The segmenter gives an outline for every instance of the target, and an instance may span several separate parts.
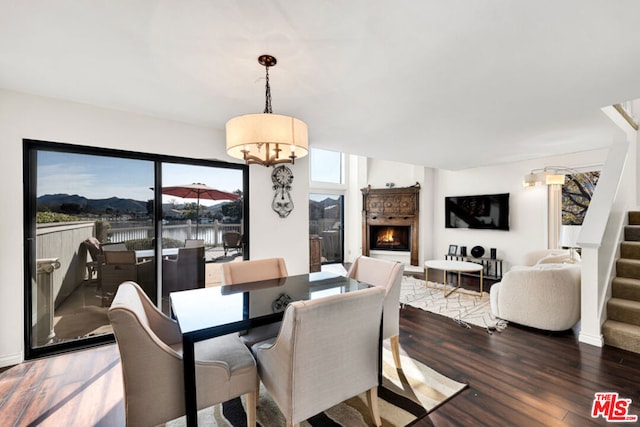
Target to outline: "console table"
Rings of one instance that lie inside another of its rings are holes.
[[[494,258],[482,257],[477,258],[472,256],[452,255],[445,255],[445,260],[472,262],[482,265],[483,269],[482,271],[484,278],[498,281],[502,279],[503,273],[503,260]],[[476,273],[464,273],[475,276],[479,275]]]

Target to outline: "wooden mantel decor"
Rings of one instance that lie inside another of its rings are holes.
[[[362,232],[363,238],[362,253],[366,256],[370,255],[371,226],[410,226],[410,264],[418,266],[419,232],[419,198],[420,184],[416,182],[415,186],[406,187],[374,189],[370,186],[361,189],[363,196],[363,228]]]

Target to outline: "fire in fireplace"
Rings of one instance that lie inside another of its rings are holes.
[[[377,250],[389,250],[406,251],[410,250],[410,226],[370,226],[370,249]]]

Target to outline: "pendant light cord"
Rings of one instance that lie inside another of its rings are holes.
[[[272,113],[271,94],[270,86],[269,81],[269,66],[265,66],[266,70],[266,75],[265,96],[265,106],[264,113]]]

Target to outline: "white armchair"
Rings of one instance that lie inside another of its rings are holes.
[[[383,288],[372,287],[363,290],[331,296],[315,300],[293,302],[286,309],[280,333],[273,343],[258,343],[252,348],[257,361],[260,378],[287,421],[287,426],[297,425],[302,421],[347,399],[366,391],[373,419],[377,426],[381,424],[377,406],[378,364],[378,353],[380,342],[380,324],[384,294]]]
[[[182,349],[182,337],[177,323],[160,312],[147,297],[139,286],[131,281],[120,285],[108,313],[120,354],[123,377],[126,426],[154,426],[185,415]],[[247,394],[247,424],[255,427],[258,384],[256,364],[250,352],[235,335],[228,335],[195,343],[198,410]]]
[[[581,269],[579,263],[573,264],[547,263],[542,262],[532,266],[515,267],[505,274],[500,282],[493,285],[490,292],[491,309],[494,315],[502,319],[523,325],[544,330],[555,331],[567,330],[574,326],[580,318],[580,299]]]
[[[378,259],[371,258],[364,256],[359,256],[353,263],[348,272],[347,277],[385,289],[385,296],[383,312],[383,339],[390,339],[391,348],[396,368],[401,369],[401,365],[399,353],[399,312],[400,306],[399,301],[404,267],[401,263]]]

